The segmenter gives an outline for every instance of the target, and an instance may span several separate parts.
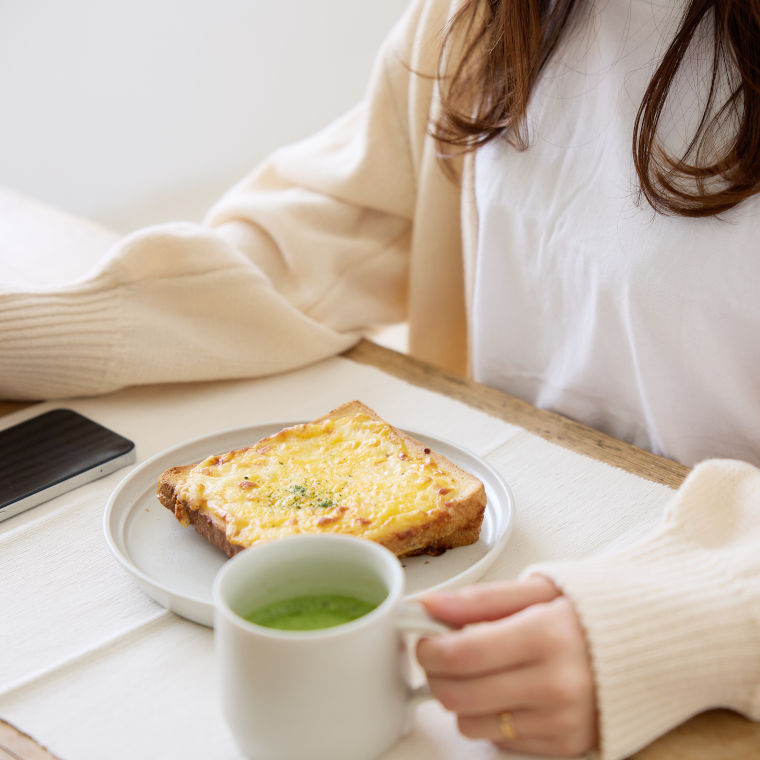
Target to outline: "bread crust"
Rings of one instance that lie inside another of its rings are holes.
[[[175,514],[175,516],[182,525],[192,525],[198,534],[231,557],[246,547],[241,545],[231,543],[228,539],[225,528],[220,526],[215,516],[203,511],[191,508],[177,498],[177,489],[187,473],[192,469],[193,465],[172,467],[161,475],[158,482],[157,496],[160,503]]]
[[[447,502],[428,520],[405,529],[392,532],[373,540],[385,546],[400,558],[425,554],[437,556],[449,549],[474,543],[478,539],[486,505],[485,489],[481,482],[446,458],[405,433],[390,425],[360,401],[350,401],[312,421],[317,423],[330,419],[337,419],[361,412],[387,426],[411,450],[420,456],[432,456],[438,466],[447,469],[470,487],[464,499]],[[163,472],[158,480],[157,495],[159,502],[173,513],[182,525],[192,525],[199,534],[230,557],[248,547],[232,542],[227,536],[226,525],[213,514],[179,499],[178,492],[194,465],[171,467]]]

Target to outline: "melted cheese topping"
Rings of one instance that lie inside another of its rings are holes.
[[[225,523],[228,540],[243,545],[301,532],[341,532],[376,539],[395,531],[408,529],[428,520],[431,512],[438,510],[457,495],[459,484],[454,473],[443,469],[432,452],[413,449],[389,426],[359,412],[353,416],[300,425],[286,429],[249,447],[210,457],[194,467],[178,491],[179,500],[212,514]]]

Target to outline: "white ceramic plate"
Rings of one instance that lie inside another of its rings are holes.
[[[184,617],[207,626],[213,626],[212,583],[217,572],[227,558],[223,553],[198,535],[193,528],[181,526],[172,513],[160,504],[155,496],[158,476],[169,467],[197,462],[209,455],[248,445],[295,423],[281,422],[228,430],[191,440],[162,452],[140,465],[124,478],[110,496],[104,515],[104,531],[109,548],[147,594],[160,604]],[[503,549],[509,537],[514,519],[514,503],[509,487],[495,470],[481,458],[449,442],[424,434],[407,431],[417,439],[479,478],[486,488],[487,504],[479,540],[475,544],[450,550],[438,557],[422,556],[404,559],[408,595],[413,596],[427,590],[470,583],[481,577]]]

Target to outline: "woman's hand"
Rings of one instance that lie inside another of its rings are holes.
[[[467,737],[491,740],[501,748],[517,752],[547,755],[582,755],[597,744],[597,714],[594,682],[585,637],[573,605],[548,579],[536,576],[519,582],[476,585],[456,592],[429,594],[421,600],[434,617],[462,630],[420,640],[417,650],[418,658],[427,675],[432,694],[447,708],[457,714],[460,731]]]

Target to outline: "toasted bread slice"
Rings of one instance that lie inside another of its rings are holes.
[[[248,447],[210,456],[198,464],[170,468],[159,477],[157,497],[185,525],[192,524],[197,532],[230,556],[252,544],[298,533],[340,533],[364,537],[382,544],[400,557],[438,553],[477,541],[487,500],[482,482],[404,432],[396,430],[360,401],[352,401],[309,423],[289,427]]]

